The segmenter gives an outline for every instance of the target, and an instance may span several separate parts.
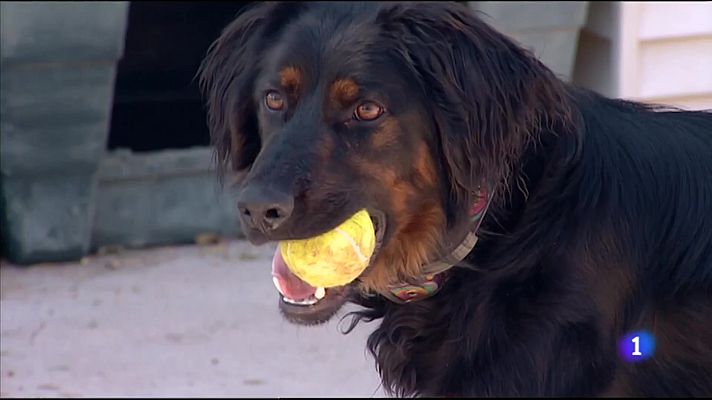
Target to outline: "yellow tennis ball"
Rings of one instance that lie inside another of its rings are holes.
[[[326,288],[346,285],[358,277],[366,268],[375,249],[376,242],[374,225],[367,211],[361,210],[334,229],[323,234],[309,239],[281,241],[279,245],[281,254],[289,270],[305,282],[314,287],[322,287]]]

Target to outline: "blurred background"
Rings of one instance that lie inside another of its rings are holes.
[[[242,241],[231,188],[218,186],[212,164],[205,113],[194,77],[204,54],[226,24],[242,11],[247,2],[5,2],[0,3],[0,237],[2,262],[0,296],[0,396],[30,396],[382,396],[371,358],[364,351],[368,325],[347,336],[339,335],[336,322],[317,328],[298,328],[280,321],[269,272],[271,248],[255,248]],[[530,49],[561,78],[607,95],[696,109],[712,109],[712,2],[484,2],[465,2],[485,20]]]

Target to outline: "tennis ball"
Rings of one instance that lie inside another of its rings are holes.
[[[289,270],[305,282],[314,287],[322,287],[326,288],[346,285],[358,277],[366,268],[375,249],[376,242],[374,225],[367,211],[361,210],[334,229],[323,234],[309,239],[281,241],[279,245],[281,254]]]

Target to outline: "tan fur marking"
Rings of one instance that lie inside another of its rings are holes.
[[[389,215],[388,228],[391,233],[389,240],[380,251],[372,268],[360,277],[361,289],[367,291],[387,291],[390,284],[404,282],[420,275],[421,266],[429,262],[438,249],[445,226],[445,214],[438,200],[424,202],[424,198],[431,198],[436,185],[436,176],[434,164],[424,141],[417,149],[411,171],[404,176],[400,176],[386,164],[362,159],[354,160],[354,166],[360,170],[363,175],[377,181],[378,185],[388,190],[389,206]]]
[[[355,101],[358,95],[359,88],[355,81],[348,79],[341,79],[336,81],[330,86],[329,97],[332,105],[337,106],[344,106],[350,104]]]
[[[302,84],[302,75],[300,70],[294,67],[286,67],[280,71],[280,84],[286,89],[290,92],[293,93],[299,90]]]
[[[430,153],[427,144],[422,141],[417,150],[415,156],[415,166],[418,174],[424,184],[423,186],[429,187],[435,184],[437,176],[435,167]]]
[[[427,262],[438,246],[444,223],[444,215],[439,205],[426,205],[419,211],[399,222],[393,221],[396,231],[386,246],[382,248],[376,260],[376,264],[361,279],[361,289],[368,291],[387,291],[389,284],[406,281],[410,278],[419,276],[421,266]]]

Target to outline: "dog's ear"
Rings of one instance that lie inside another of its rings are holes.
[[[560,114],[562,105],[566,104],[563,85],[552,72],[527,51],[477,18],[467,6],[459,3],[388,4],[379,12],[378,20],[389,47],[416,78],[433,107],[431,111],[439,131],[441,148],[452,188],[455,193],[474,192],[483,180],[499,182],[538,127],[549,122],[546,117]]]
[[[261,57],[265,49],[291,18],[297,15],[303,4],[296,2],[262,2],[250,6],[223,30],[220,36],[210,47],[198,71],[200,88],[207,101],[208,123],[220,173],[226,167],[230,167],[238,176],[243,175],[250,168],[262,147],[253,95],[253,83],[258,75]]]

